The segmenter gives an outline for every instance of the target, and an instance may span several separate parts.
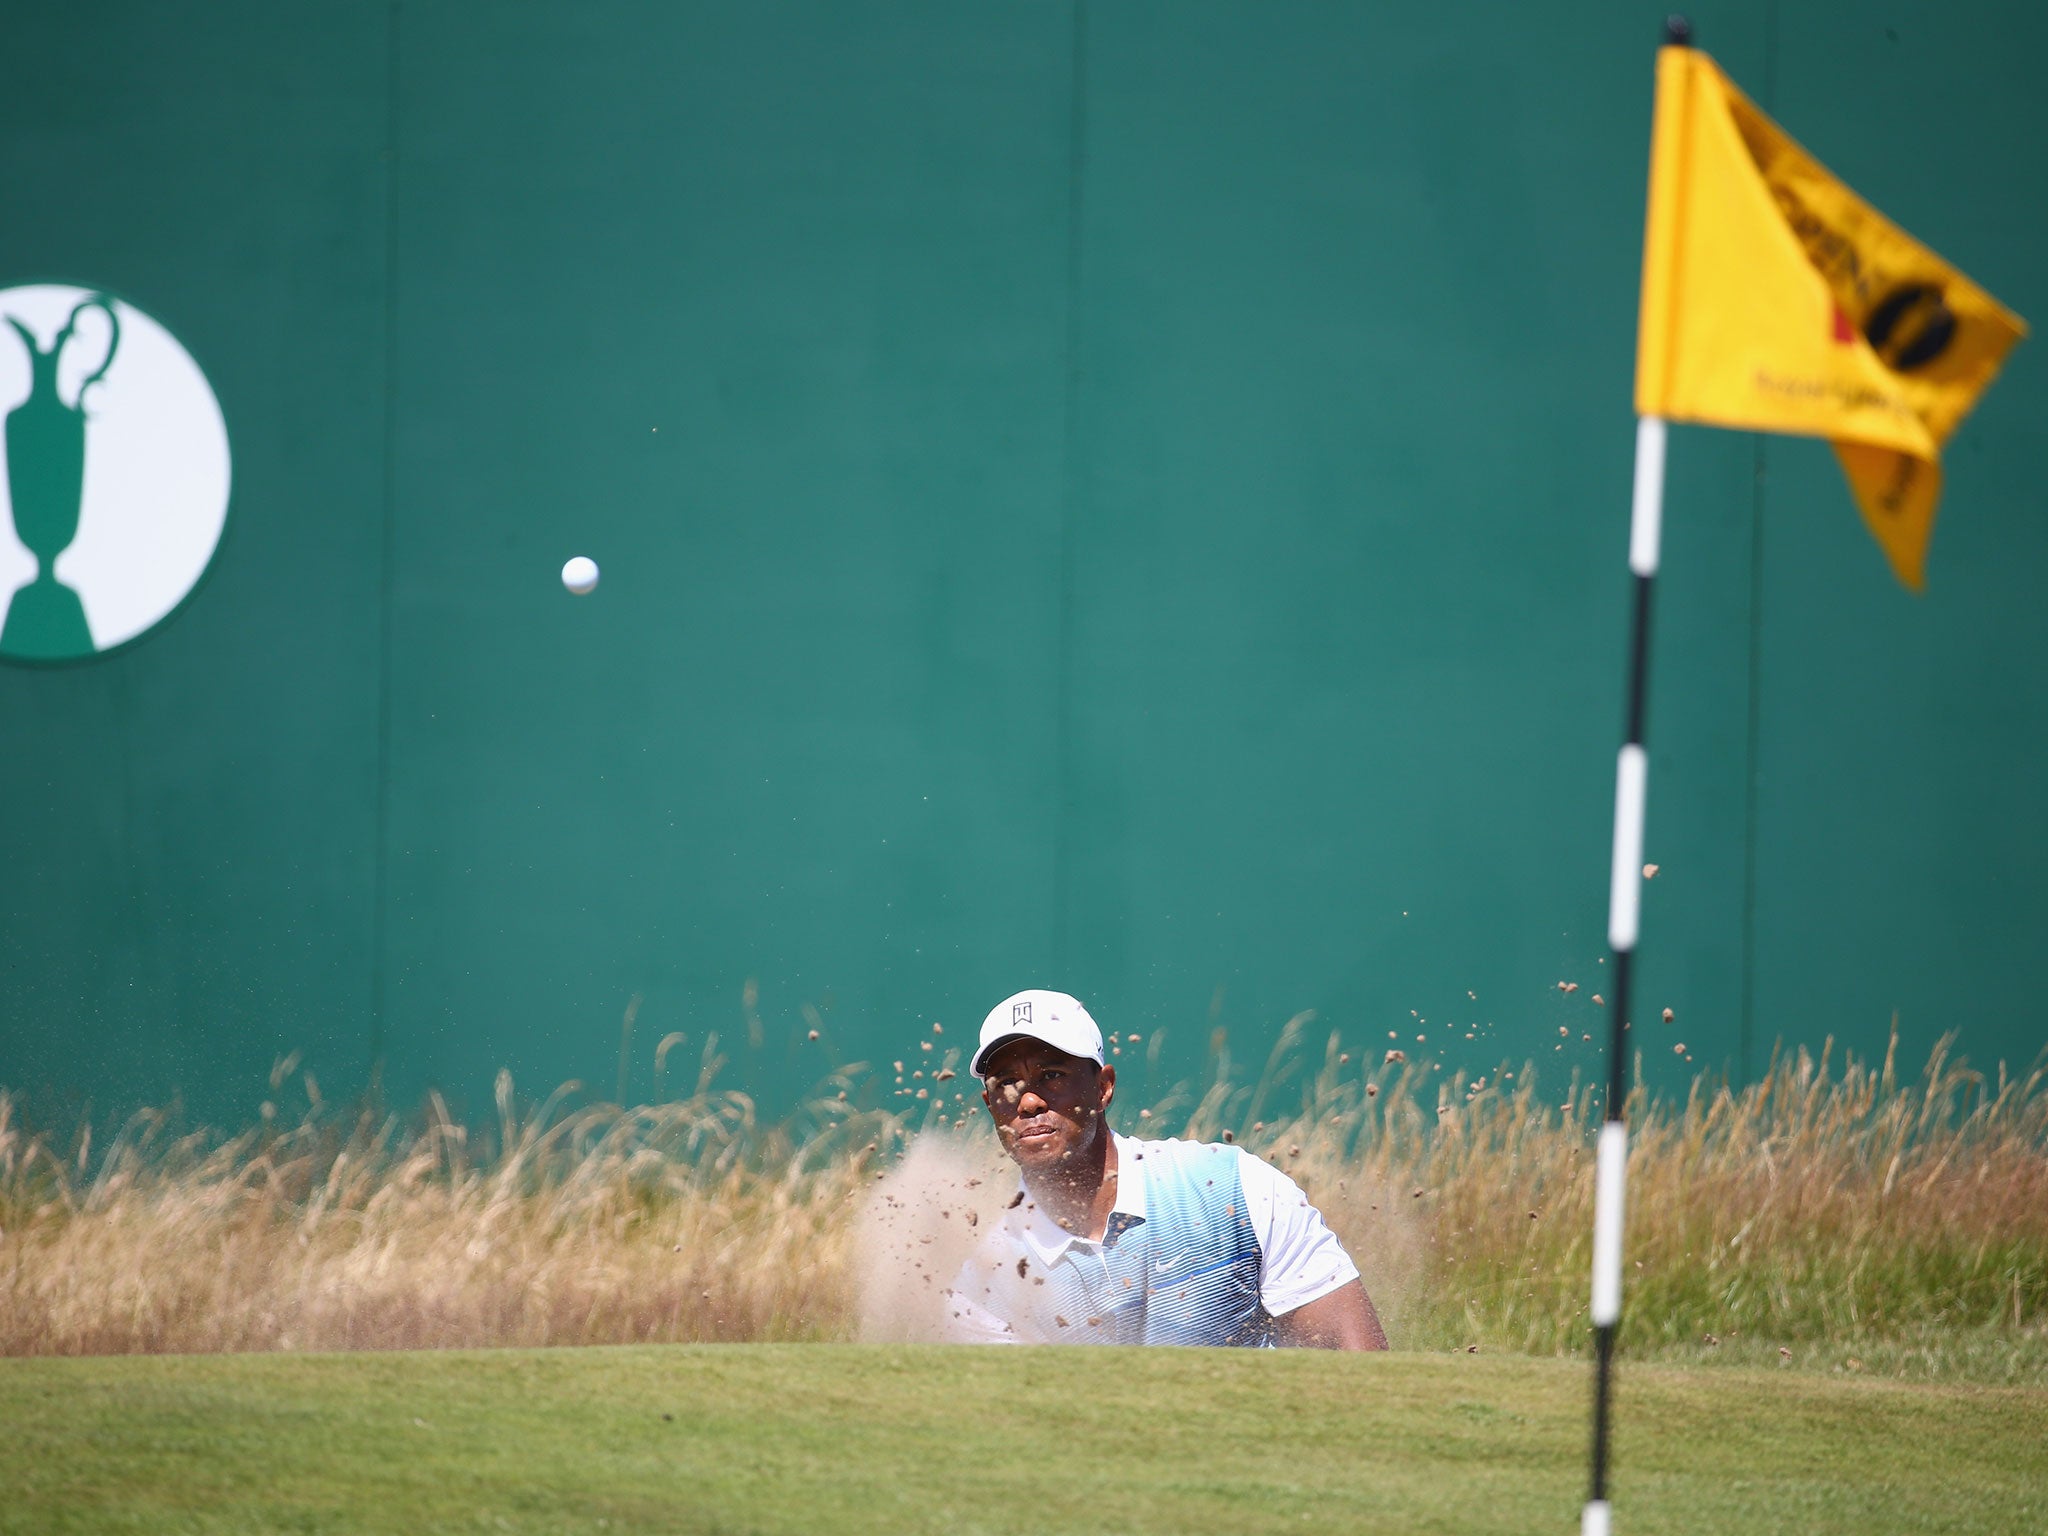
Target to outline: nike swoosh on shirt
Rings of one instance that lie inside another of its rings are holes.
[[[1185,1252],[1171,1259],[1155,1261],[1154,1268],[1156,1273],[1164,1273],[1184,1262],[1189,1255]]]

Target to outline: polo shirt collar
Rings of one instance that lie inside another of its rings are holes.
[[[1117,1159],[1117,1194],[1106,1224],[1104,1247],[1109,1245],[1126,1230],[1145,1221],[1147,1212],[1142,1141],[1112,1132]],[[1084,1241],[1059,1226],[1034,1200],[1020,1173],[1019,1188],[1023,1201],[1012,1213],[1019,1236],[1042,1266],[1049,1268],[1076,1243]]]

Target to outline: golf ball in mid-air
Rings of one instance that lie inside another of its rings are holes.
[[[568,560],[562,569],[561,576],[562,583],[569,592],[579,595],[589,594],[599,583],[599,568],[592,559],[579,555]]]

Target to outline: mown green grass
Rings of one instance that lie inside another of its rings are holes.
[[[0,1360],[0,1532],[736,1532],[1197,1533],[1304,1531],[1515,1533],[1574,1530],[1583,1483],[1588,1375],[1571,1361],[1475,1356],[788,1345],[364,1354]],[[2048,1529],[2048,1390],[1904,1383],[1794,1369],[1688,1368],[1625,1366],[1618,1407],[1616,1527],[1627,1532],[2027,1532]]]

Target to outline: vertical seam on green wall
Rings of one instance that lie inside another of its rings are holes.
[[[385,1046],[389,817],[394,615],[397,299],[398,248],[397,219],[400,11],[399,0],[392,0],[388,8],[386,76],[387,108],[384,152],[383,437],[384,453],[380,541],[378,697],[373,863],[370,1044],[367,1082],[373,1096],[380,1092]]]
[[[1744,849],[1741,927],[1741,990],[1738,1029],[1737,1067],[1739,1082],[1752,1081],[1754,1047],[1757,851],[1760,740],[1761,628],[1765,488],[1767,471],[1766,441],[1762,433],[1753,436],[1753,464],[1747,646],[1747,703],[1744,792]]]
[[[1074,605],[1074,532],[1079,481],[1080,299],[1083,230],[1086,109],[1086,0],[1073,0],[1072,19],[1067,204],[1065,354],[1063,449],[1058,536],[1058,575],[1055,686],[1055,771],[1053,903],[1053,952],[1056,972],[1064,978],[1070,962],[1068,939],[1071,844],[1070,815],[1072,788]]]
[[[1744,854],[1741,924],[1741,990],[1738,1022],[1737,1077],[1743,1084],[1753,1080],[1756,985],[1756,926],[1757,852],[1760,790],[1761,656],[1764,556],[1763,551],[1767,474],[1767,436],[1757,433],[1753,438],[1753,462],[1748,609],[1746,726],[1744,796]],[[1774,114],[1778,32],[1778,0],[1766,0],[1764,15],[1764,51],[1760,98],[1765,112]]]

